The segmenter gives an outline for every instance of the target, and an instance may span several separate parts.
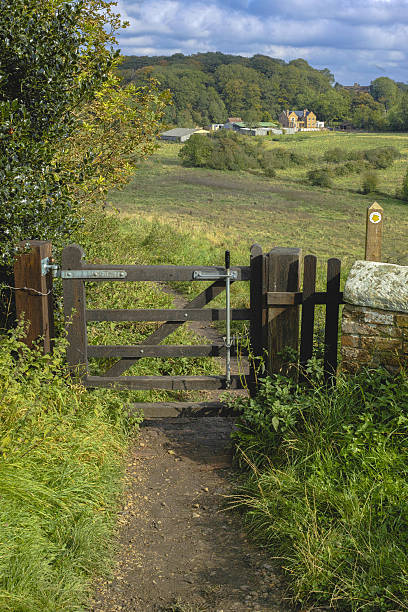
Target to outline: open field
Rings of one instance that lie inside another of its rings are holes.
[[[334,188],[330,189],[309,186],[302,182],[308,169],[315,167],[278,171],[278,177],[271,179],[246,172],[233,172],[183,167],[178,157],[180,145],[164,143],[151,159],[142,164],[133,181],[123,191],[110,194],[110,202],[130,221],[144,219],[170,226],[196,239],[197,254],[185,253],[186,263],[221,263],[223,250],[230,247],[233,263],[244,263],[248,262],[248,248],[254,242],[259,242],[265,250],[275,246],[300,246],[304,253],[314,253],[320,258],[339,257],[347,270],[355,259],[364,258],[365,212],[367,207],[375,198],[385,209],[383,259],[388,262],[407,263],[407,220],[408,204],[392,197],[406,170],[408,151],[408,134],[359,134],[320,133],[300,135],[289,141],[287,137],[282,142],[270,141],[269,146],[283,147],[319,157],[329,148],[361,149],[392,145],[401,151],[402,156],[391,168],[378,172],[381,177],[378,194],[365,196],[358,192],[362,176],[358,175],[336,179]],[[172,252],[167,249],[163,262],[171,260]]]

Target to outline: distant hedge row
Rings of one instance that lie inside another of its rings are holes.
[[[350,151],[339,148],[333,148],[326,151],[322,157],[315,157],[284,148],[278,147],[271,149],[265,147],[265,141],[259,138],[249,138],[230,131],[223,130],[209,136],[205,135],[195,134],[184,144],[179,153],[183,166],[204,167],[220,170],[258,170],[268,177],[276,177],[276,171],[298,166],[307,169],[321,161],[325,162],[324,166],[310,170],[306,175],[306,181],[314,186],[331,187],[333,178],[346,176],[350,174],[359,174],[370,175],[370,185],[374,185],[373,170],[389,168],[400,155],[399,151],[394,147],[378,147],[373,149]],[[363,191],[368,188],[364,186]]]
[[[310,158],[296,152],[280,148],[273,150],[266,149],[264,143],[258,139],[239,135],[234,132],[222,130],[210,136],[193,134],[178,153],[184,166],[205,167],[220,170],[240,170],[257,169],[262,170],[265,175],[271,177],[275,176],[277,169],[283,169],[289,166],[299,166],[305,164]]]

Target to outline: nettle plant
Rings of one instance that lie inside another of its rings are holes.
[[[76,204],[67,187],[72,180],[68,170],[56,162],[56,153],[75,128],[74,110],[91,99],[108,77],[109,70],[115,60],[115,52],[100,53],[95,44],[94,50],[98,55],[98,62],[89,62],[89,36],[83,27],[86,4],[77,1],[51,4],[37,0],[0,0],[0,30],[2,34],[0,41],[0,249],[1,263],[9,265],[15,253],[15,246],[20,240],[35,239],[51,239],[58,244],[77,224]],[[77,180],[81,180],[81,174],[76,168]]]

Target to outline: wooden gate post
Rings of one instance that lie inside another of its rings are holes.
[[[42,275],[41,266],[41,260],[52,256],[52,245],[51,241],[30,240],[19,243],[21,248],[30,247],[30,251],[21,253],[15,260],[14,268],[15,298],[17,319],[23,318],[29,325],[24,341],[31,349],[35,340],[41,337],[43,345],[43,353],[49,353],[52,349],[52,341],[54,334],[54,325],[52,295],[52,275],[49,270],[46,275]]]
[[[77,374],[82,378],[86,376],[88,364],[87,349],[86,305],[84,280],[76,279],[63,279],[63,286],[64,314],[66,324],[68,344],[67,351],[67,362],[72,371]],[[80,246],[76,245],[71,245],[64,248],[62,255],[62,270],[82,270],[84,252]]]
[[[281,372],[286,361],[280,353],[288,346],[298,352],[299,336],[299,306],[292,306],[277,310],[269,307],[268,316],[268,374]],[[300,271],[301,249],[276,247],[270,251],[267,257],[267,282],[268,292],[298,292],[300,288]]]
[[[268,316],[266,304],[266,268],[265,264],[266,258],[259,244],[253,244],[250,250],[250,267],[251,271],[250,284],[250,308],[251,312],[250,327],[250,353],[253,358],[250,362],[249,390],[252,397],[256,394],[259,363],[259,359],[265,359],[267,347],[267,328]]]

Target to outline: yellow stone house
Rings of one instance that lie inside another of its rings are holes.
[[[294,111],[286,110],[282,112],[279,116],[279,122],[283,127],[301,129],[308,128],[310,129],[319,127],[317,124],[317,119],[315,114],[307,109],[300,111]]]

